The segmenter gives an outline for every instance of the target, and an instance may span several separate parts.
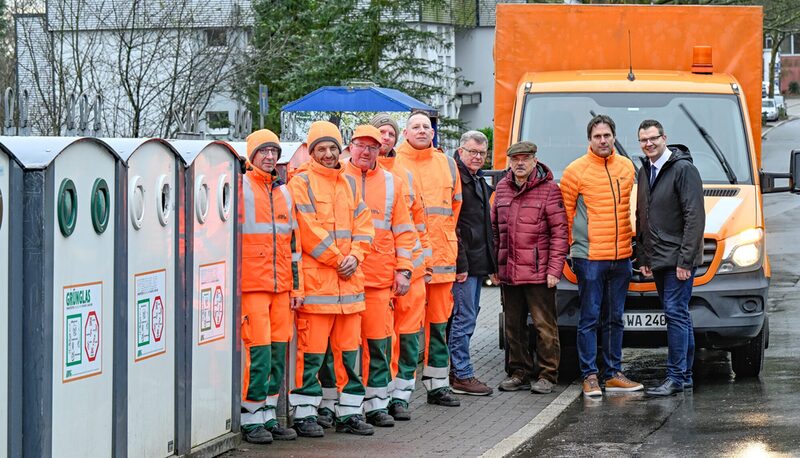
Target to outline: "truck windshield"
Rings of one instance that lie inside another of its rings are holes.
[[[664,126],[668,144],[679,143],[687,146],[704,182],[710,184],[730,184],[729,180],[722,165],[701,134],[681,108],[681,103],[690,111],[700,125],[705,128],[723,153],[740,184],[753,183],[742,112],[736,95],[669,93],[548,93],[527,95],[521,121],[520,140],[533,141],[538,147],[537,157],[553,171],[554,177],[558,180],[569,163],[587,152],[588,144],[586,126],[592,116],[590,112],[609,115],[616,122],[616,138],[639,167],[644,156],[639,145],[637,127],[643,119],[656,119]]]

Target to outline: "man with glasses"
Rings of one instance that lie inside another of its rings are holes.
[[[248,171],[242,179],[244,201],[242,233],[242,317],[241,322],[244,353],[241,421],[243,440],[252,443],[269,443],[273,440],[292,440],[298,436],[294,430],[280,426],[276,417],[276,410],[279,391],[284,375],[288,346],[292,335],[293,311],[303,303],[300,238],[295,210],[289,191],[275,171],[275,166],[281,154],[280,139],[272,132],[263,128],[247,136]]]
[[[705,216],[702,180],[687,149],[682,145],[667,146],[667,139],[661,124],[655,120],[645,120],[639,125],[638,134],[641,148],[646,157],[643,161],[643,167],[639,170],[636,215],[638,256],[643,274],[647,277],[653,277],[667,320],[667,340],[668,344],[667,377],[660,386],[647,389],[646,394],[653,396],[670,396],[693,386],[692,369],[694,354],[694,336],[689,304],[696,267],[702,263]]]
[[[556,287],[562,272],[567,251],[567,223],[561,194],[550,169],[536,159],[537,145],[524,141],[512,145],[506,152],[511,168],[498,184],[492,214],[492,232],[498,268],[497,273],[492,275],[492,281],[502,285],[504,297],[505,340],[508,350],[509,377],[500,384],[500,391],[513,391],[531,388],[532,392],[542,394],[550,393],[558,378],[560,350],[555,299]],[[527,319],[529,312],[536,332],[536,358],[540,370],[537,376],[529,346]],[[530,382],[536,375],[538,380],[531,386]]]
[[[490,198],[492,190],[483,178],[482,170],[488,151],[488,138],[480,131],[468,131],[461,136],[459,148],[454,156],[461,177],[463,201],[456,228],[458,240],[458,249],[456,277],[452,290],[454,301],[448,342],[451,358],[450,384],[454,393],[481,396],[490,395],[494,390],[476,378],[470,359],[470,341],[475,329],[477,317],[480,310],[480,295],[483,278],[496,271],[491,233],[490,212]]]
[[[362,372],[366,389],[364,406],[367,422],[375,426],[384,427],[394,426],[394,419],[388,412],[390,397],[392,339],[394,326],[392,300],[393,296],[403,296],[408,292],[412,271],[412,253],[417,237],[402,191],[401,182],[390,172],[376,165],[381,143],[381,132],[373,125],[361,125],[356,127],[349,146],[350,160],[344,165],[345,177],[355,182],[357,192],[370,210],[375,231],[375,237],[370,251],[365,258],[362,267],[365,273],[365,296],[366,310],[361,312]]]
[[[584,396],[589,397],[603,396],[599,381],[604,381],[606,392],[626,392],[643,390],[643,384],[627,379],[621,370],[623,331],[623,309],[632,272],[632,230],[630,218],[630,200],[635,172],[633,164],[629,159],[618,154],[615,148],[615,123],[608,115],[597,115],[592,118],[587,126],[589,145],[586,154],[572,162],[565,170],[561,182],[561,188],[570,229],[572,267],[577,277],[580,310],[577,333],[577,346]],[[600,375],[597,366],[597,330],[602,325],[602,348],[604,373]]]

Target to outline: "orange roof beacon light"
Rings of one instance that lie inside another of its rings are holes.
[[[692,61],[692,73],[701,74],[713,74],[712,46],[693,46],[692,53],[693,54]]]

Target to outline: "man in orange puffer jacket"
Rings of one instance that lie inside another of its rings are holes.
[[[242,335],[244,355],[241,425],[244,440],[253,443],[269,443],[273,440],[289,440],[297,438],[295,431],[279,426],[275,413],[279,390],[284,377],[288,345],[292,335],[293,316],[291,310],[303,302],[303,283],[300,275],[301,263],[300,241],[296,215],[290,193],[275,171],[275,165],[281,153],[278,137],[271,131],[265,129],[254,132],[247,137],[248,172],[243,178],[242,273]]]
[[[602,375],[606,391],[637,391],[643,389],[643,385],[628,379],[621,371],[624,303],[632,272],[631,260],[633,232],[630,219],[630,200],[634,179],[634,166],[630,159],[619,154],[614,147],[615,122],[607,115],[596,115],[587,125],[587,134],[590,144],[586,154],[572,162],[565,170],[560,184],[569,225],[572,265],[578,280],[580,312],[577,334],[577,346],[584,396],[602,396],[596,362],[597,348],[597,331],[602,314],[603,356],[605,371]],[[608,308],[607,313],[600,313],[604,303]]]

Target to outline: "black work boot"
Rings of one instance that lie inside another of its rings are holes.
[[[305,419],[295,420],[292,428],[296,431],[298,436],[303,437],[324,437],[324,432],[323,428],[319,425],[314,417],[310,417]]]
[[[387,413],[382,411],[378,411],[367,414],[367,423],[379,427],[393,427],[395,423],[393,417]]]
[[[427,403],[432,404],[450,407],[456,407],[460,406],[460,401],[453,396],[449,388],[445,387],[434,392],[429,392],[427,395]]]
[[[407,406],[399,402],[389,404],[388,412],[396,421],[410,421],[411,417],[410,412]]]
[[[248,427],[242,428],[242,438],[247,442],[255,444],[269,444],[273,442],[273,436],[263,425],[259,425],[255,427]]]
[[[280,424],[276,424],[267,430],[271,433],[274,440],[295,440],[298,435],[294,429],[281,427]]]
[[[340,432],[358,435],[363,435],[365,436],[374,434],[374,428],[369,424],[364,421],[362,415],[353,415],[345,420],[341,421],[337,419],[336,423],[336,433]]]
[[[329,429],[329,428],[333,427],[334,423],[335,416],[334,412],[327,408],[318,408],[317,423],[325,429]]]

